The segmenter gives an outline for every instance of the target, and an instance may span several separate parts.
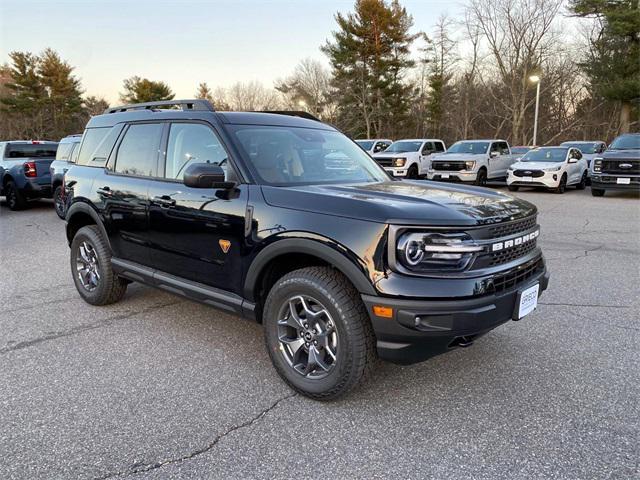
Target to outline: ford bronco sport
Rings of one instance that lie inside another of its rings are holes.
[[[506,321],[519,320],[535,308],[539,294],[548,286],[548,273],[537,241],[539,230],[535,205],[483,188],[394,180],[368,155],[344,134],[304,113],[216,112],[206,100],[186,100],[117,107],[91,119],[85,130],[77,160],[65,175],[66,225],[73,279],[81,297],[92,305],[105,305],[121,300],[130,281],[148,284],[263,323],[268,351],[277,372],[295,390],[315,399],[334,399],[361,382],[377,357],[406,365],[464,346]]]

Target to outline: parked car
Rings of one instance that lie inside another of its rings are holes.
[[[182,100],[116,107],[89,120],[76,162],[64,176],[69,200],[66,222],[72,276],[80,296],[91,305],[105,305],[121,300],[131,280],[154,286],[260,322],[264,326],[266,347],[277,372],[295,390],[314,399],[333,399],[354,387],[374,365],[375,356],[407,365],[472,343],[477,338],[509,320],[519,320],[535,309],[538,297],[548,284],[549,275],[537,239],[540,232],[535,205],[501,193],[470,188],[395,181],[368,155],[338,130],[317,120],[275,113],[243,112],[217,112],[204,100]],[[325,168],[326,157],[341,152],[355,167],[339,172]],[[155,109],[174,104],[178,109]]]
[[[604,196],[606,190],[640,190],[640,133],[622,134],[613,141],[605,152],[595,157],[591,166],[591,192],[593,196]]]
[[[430,163],[430,159],[433,154],[446,151],[446,145],[441,139],[405,139],[396,141],[383,152],[373,155],[374,159],[380,165],[389,173],[395,177],[402,177],[410,179],[416,179],[427,174]]]
[[[559,147],[539,147],[527,153],[517,162],[509,167],[507,182],[509,191],[516,191],[521,187],[545,187],[561,194],[565,192],[567,186],[574,186],[581,191],[586,187],[587,179],[587,163],[579,148]]]
[[[19,210],[25,208],[29,200],[51,197],[51,185],[49,167],[55,157],[58,143],[47,141],[8,141],[0,143],[0,195],[5,195],[8,207],[12,210]]]
[[[489,140],[465,140],[456,142],[445,153],[433,156],[428,176],[430,180],[466,182],[471,182],[477,185],[485,185],[488,179],[506,179],[508,167],[515,161],[516,156],[512,154],[508,142],[497,139]]]
[[[569,141],[561,143],[561,146],[577,148],[581,151],[583,156],[587,162],[589,168],[592,160],[599,154],[603,153],[607,147],[605,142],[599,141]]]
[[[511,150],[512,155],[519,156],[521,156],[525,154],[529,151],[537,147],[533,146],[513,146],[512,145]]]
[[[393,141],[389,139],[359,139],[355,140],[357,144],[361,146],[363,150],[364,150],[371,155],[383,151],[391,145]]]
[[[74,164],[79,150],[79,146],[82,136],[81,134],[67,136],[60,140],[55,160],[50,164],[51,184],[55,209],[56,213],[60,218],[64,219],[66,212],[66,199],[64,196],[63,179],[65,174],[72,164]]]

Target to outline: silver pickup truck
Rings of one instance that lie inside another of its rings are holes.
[[[470,182],[476,185],[485,185],[488,179],[503,179],[507,177],[507,171],[510,165],[516,161],[516,155],[512,154],[508,142],[498,139],[491,139],[487,140],[465,140],[456,142],[446,152],[431,156],[431,166],[428,173],[428,179],[435,180],[465,182]]]

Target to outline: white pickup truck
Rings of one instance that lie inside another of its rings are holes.
[[[516,155],[512,154],[508,142],[498,139],[489,140],[465,140],[456,142],[445,153],[432,156],[428,176],[429,180],[472,182],[476,185],[485,185],[488,179],[506,179],[509,166],[516,161]]]
[[[431,157],[435,154],[447,151],[445,144],[441,139],[405,139],[394,142],[384,151],[373,155],[373,157],[380,166],[395,177],[402,177],[412,179],[416,179],[422,176],[426,176],[428,172]]]

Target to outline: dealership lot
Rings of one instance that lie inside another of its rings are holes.
[[[569,191],[563,195],[524,191],[516,193],[540,207],[541,243],[551,270],[551,285],[541,298],[538,310],[519,323],[509,322],[473,345],[407,368],[380,362],[371,380],[341,401],[323,404],[293,394],[276,375],[264,348],[261,326],[138,284],[129,289],[124,301],[109,307],[90,307],[79,298],[72,283],[63,225],[47,201],[22,212],[0,211],[0,478],[213,478],[334,477],[391,478],[424,477],[449,478],[629,478],[640,475],[640,315],[640,204],[633,194],[609,194],[604,198],[592,198],[589,191]]]

